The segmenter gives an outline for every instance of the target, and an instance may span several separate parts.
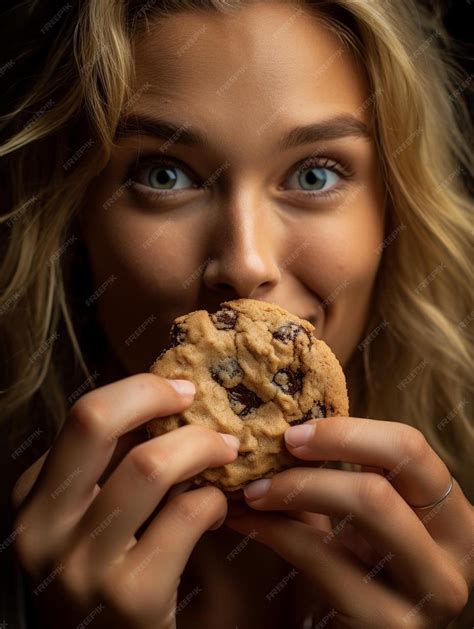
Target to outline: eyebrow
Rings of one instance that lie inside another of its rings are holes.
[[[202,146],[209,142],[208,134],[187,124],[178,124],[171,121],[142,114],[133,114],[119,120],[115,139],[144,135],[155,137],[188,146]],[[310,124],[295,127],[279,139],[278,148],[284,150],[319,141],[327,141],[351,136],[369,139],[372,135],[371,131],[365,123],[351,114],[341,114],[335,117]]]

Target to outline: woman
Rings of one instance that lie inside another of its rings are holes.
[[[462,134],[462,78],[454,66],[441,59],[443,33],[409,1],[252,2],[196,1],[141,2],[97,0],[57,7],[47,2],[30,8],[31,48],[15,57],[18,76],[27,62],[39,65],[36,83],[14,82],[3,129],[7,198],[2,216],[4,236],[2,318],[5,362],[2,407],[14,428],[9,454],[21,475],[11,496],[15,513],[7,546],[13,547],[36,615],[46,626],[221,627],[445,627],[464,611],[473,581],[472,540],[473,511],[468,499],[466,455],[473,428],[469,423],[472,355],[468,341],[473,309],[469,280],[469,201],[461,176],[470,165]],[[347,375],[352,416],[288,429],[285,444],[301,460],[331,460],[328,468],[297,468],[251,484],[232,506],[214,486],[190,490],[185,481],[200,470],[234,460],[238,444],[228,436],[187,426],[147,442],[142,426],[149,419],[178,412],[193,403],[193,383],[166,381],[146,372],[165,344],[171,322],[178,315],[239,296],[270,301],[313,321],[320,336],[333,348]]]

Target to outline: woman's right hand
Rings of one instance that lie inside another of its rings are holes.
[[[176,626],[177,590],[182,572],[195,545],[205,531],[221,524],[227,513],[227,500],[219,489],[208,486],[175,495],[156,514],[137,541],[135,533],[153,512],[170,487],[210,467],[220,466],[235,460],[239,443],[233,436],[227,442],[218,432],[199,426],[185,426],[135,446],[126,454],[101,487],[97,484],[111,459],[119,436],[154,418],[180,412],[191,404],[195,393],[181,394],[166,379],[144,372],[88,392],[75,403],[58,437],[44,459],[40,472],[29,494],[18,508],[14,525],[16,554],[32,585],[42,617],[48,627],[84,627],[94,620],[95,627],[126,626],[139,629],[168,629]]]

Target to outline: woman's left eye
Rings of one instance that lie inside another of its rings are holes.
[[[290,186],[289,190],[294,190],[298,193],[308,196],[319,197],[329,196],[334,190],[341,179],[350,179],[353,173],[349,166],[338,162],[329,158],[319,158],[313,162],[306,160],[298,165],[297,169],[287,180]],[[296,186],[293,189],[292,185]]]

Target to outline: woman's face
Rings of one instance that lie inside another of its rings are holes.
[[[217,310],[220,301],[244,297],[273,302],[314,323],[317,335],[328,343],[343,364],[347,362],[361,335],[379,262],[384,220],[384,187],[377,153],[368,123],[372,97],[362,67],[304,5],[265,3],[248,6],[231,16],[209,13],[183,13],[149,25],[149,30],[136,44],[137,77],[133,95],[127,104],[111,161],[91,186],[83,216],[84,236],[90,259],[99,317],[112,349],[127,373],[145,372],[168,340],[169,327],[176,316],[198,309]]]

